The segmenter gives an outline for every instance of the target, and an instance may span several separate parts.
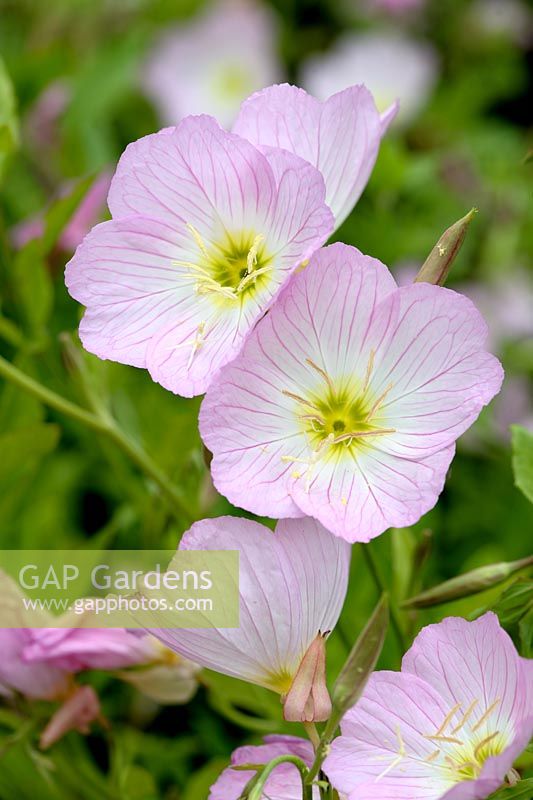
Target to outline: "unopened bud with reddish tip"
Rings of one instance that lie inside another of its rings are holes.
[[[282,700],[284,707],[284,717],[286,721],[311,722],[324,721],[328,719],[331,713],[331,702],[326,683],[326,646],[325,641],[326,635],[319,632],[307,650],[301,662],[288,693]]]
[[[505,562],[481,567],[449,580],[420,594],[405,601],[402,606],[406,608],[422,608],[442,604],[478,593],[502,583],[513,574],[522,569],[533,566],[533,555],[526,558],[512,562]]]
[[[416,277],[414,282],[424,282],[442,286],[445,282],[454,261],[462,245],[470,223],[477,212],[477,208],[472,208],[470,212],[447,229],[442,235],[431,251]]]
[[[71,730],[75,730],[83,734],[88,734],[90,730],[90,724],[95,720],[101,718],[101,710],[99,700],[93,688],[89,686],[83,686],[77,688],[73,694],[69,697],[53,716],[40,737],[40,749],[47,749]]]

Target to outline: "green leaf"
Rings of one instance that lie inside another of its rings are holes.
[[[515,485],[522,491],[529,501],[533,503],[533,433],[518,425],[511,426],[513,456],[512,461],[515,480]]]
[[[326,732],[333,734],[340,720],[347,711],[354,706],[361,694],[375,666],[382,649],[389,621],[388,601],[387,596],[383,595],[368,622],[355,643],[335,683],[332,693],[333,712],[327,725]]]
[[[2,60],[0,58],[0,178],[2,177],[7,159],[18,146],[18,125],[16,113],[16,101],[12,85]]]
[[[44,256],[41,240],[36,239],[28,242],[16,255],[13,261],[11,279],[21,321],[32,337],[38,338],[43,335],[43,328],[50,316],[53,305],[53,291],[52,280]]]
[[[493,610],[498,616],[502,625],[506,627],[517,624],[529,611],[533,609],[533,580],[527,579],[520,579],[515,582],[504,591],[500,597],[497,603],[493,606]]]
[[[505,787],[490,795],[490,797],[486,800],[530,800],[533,796],[533,778],[523,780],[512,786]]]
[[[526,658],[533,658],[533,609],[532,607],[519,622],[520,650],[522,656]]]

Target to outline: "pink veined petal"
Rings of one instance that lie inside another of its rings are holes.
[[[335,741],[323,767],[337,788],[348,793],[350,800],[481,800],[501,785],[514,760],[526,746],[533,732],[533,705],[527,669],[508,636],[500,627],[495,615],[488,613],[473,623],[459,618],[450,618],[422,630],[404,659],[401,673],[377,672],[372,675],[358,704],[346,714],[341,726],[342,736]],[[479,775],[471,777],[461,768],[478,759],[477,748],[500,733],[497,754],[478,763]],[[386,759],[383,750],[391,754]]]
[[[0,682],[8,690],[15,690],[30,698],[41,699],[54,699],[66,693],[69,685],[68,674],[55,666],[44,663],[32,664],[26,663],[24,657],[24,649],[31,643],[34,631],[27,629],[2,629],[0,633],[0,648],[2,655],[0,662]]]
[[[403,658],[402,670],[417,675],[432,685],[446,700],[450,707],[460,702],[464,711],[476,699],[477,704],[472,713],[471,720],[474,725],[492,704],[496,706],[482,726],[512,733],[527,716],[533,733],[533,699],[524,666],[508,634],[500,627],[498,619],[491,611],[472,623],[457,617],[446,618],[440,623],[427,626],[419,633],[412,646]]]
[[[455,452],[454,445],[417,461],[407,461],[380,450],[378,444],[351,456],[342,453],[318,463],[307,487],[305,473],[291,478],[289,489],[291,497],[302,512],[319,520],[328,530],[350,542],[367,542],[390,527],[404,527],[415,523],[434,506],[443,488],[447,470]]]
[[[152,378],[170,390],[182,395],[191,396],[204,392],[222,366],[238,354],[246,337],[256,320],[266,312],[296,267],[311,257],[325,240],[333,228],[333,217],[324,202],[325,187],[320,173],[300,158],[283,151],[267,147],[266,154],[275,179],[276,191],[269,216],[260,232],[264,232],[266,248],[273,256],[268,282],[251,297],[242,299],[222,311],[218,305],[197,302],[191,306],[187,321],[179,318],[162,327],[148,346],[147,362]],[[199,327],[203,333],[198,349],[191,355]]]
[[[489,402],[500,389],[503,377],[503,370],[498,360],[483,349],[487,333],[486,324],[470,300],[454,291],[424,283],[419,283],[401,288],[384,300],[376,312],[375,365],[371,386],[377,397],[387,391],[379,413],[383,426],[394,428],[397,433],[383,438],[379,445],[385,451],[405,458],[418,459],[447,447],[474,422],[483,406]],[[379,323],[382,319],[388,322],[387,336],[382,336]]]
[[[70,295],[88,307],[80,326],[80,337],[86,349],[101,357],[140,367],[146,366],[146,347],[152,336],[170,319],[190,314],[193,307],[198,316],[202,314],[201,305],[185,284],[182,273],[173,264],[173,260],[190,258],[187,248],[190,244],[185,237],[164,223],[140,217],[131,217],[126,219],[109,221],[96,226],[86,238],[66,267],[65,279]],[[184,337],[189,333],[185,327]]]
[[[196,227],[202,236],[208,236],[215,221],[219,229],[226,228],[231,232],[246,227],[257,228],[269,214],[275,197],[275,184],[273,174],[264,155],[253,145],[237,136],[225,132],[211,116],[186,117],[178,126],[145,137],[129,145],[120,159],[111,187],[108,200],[113,218],[119,218],[139,214],[161,220],[175,227],[181,227],[180,223],[189,223]]]
[[[250,770],[236,770],[231,767],[247,764],[265,764],[274,758],[285,755],[293,755],[302,759],[310,767],[314,759],[313,749],[309,741],[290,736],[266,736],[263,745],[255,746],[245,746],[237,749],[232,755],[230,767],[224,770],[210,791],[209,800],[237,800],[248,782],[255,773]],[[287,763],[279,765],[266,783],[264,797],[273,800],[301,800],[302,788],[300,774],[296,766]],[[319,800],[319,788],[313,787],[313,800]]]
[[[326,185],[326,201],[332,210],[338,227],[348,215],[359,198],[367,182],[376,159],[381,138],[390,120],[381,120],[371,95],[364,86],[354,86],[336,94],[323,103],[296,87],[285,84],[267,88],[253,95],[244,102],[233,129],[238,134],[259,145],[272,145],[286,149],[300,156],[318,168],[323,175]]]
[[[140,637],[124,629],[101,629],[81,628],[60,628],[38,629],[33,632],[31,643],[24,648],[24,658],[27,662],[49,664],[72,673],[88,669],[116,669],[149,662],[153,657],[153,652],[146,637]]]
[[[200,411],[200,432],[207,447],[213,452],[212,475],[218,490],[234,503],[258,514],[297,517],[302,513],[288,494],[295,465],[287,459],[305,456],[307,443],[295,410],[295,401],[282,392],[286,391],[301,395],[308,389],[318,389],[323,378],[305,361],[309,358],[335,378],[357,369],[364,376],[370,352],[369,339],[373,310],[378,303],[397,287],[384,264],[342,244],[334,244],[317,252],[308,268],[295,277],[266,317],[255,328],[237,359],[226,368],[207,394]]]
[[[399,290],[383,264],[339,243],[322,249],[285,289],[271,311],[254,329],[243,349],[206,396],[200,415],[200,433],[213,454],[212,473],[216,488],[233,502],[255,513],[296,517],[299,511],[314,516],[335,533],[352,541],[367,541],[392,525],[403,526],[414,523],[433,506],[441,490],[457,438],[474,420],[499,387],[502,372],[498,361],[483,350],[485,324],[469,300],[440,287],[419,284]],[[373,429],[354,447],[316,439],[314,423],[323,411],[312,404],[326,401],[330,392],[344,403],[367,402]]]
[[[338,619],[346,593],[350,552],[348,545],[338,541],[313,520],[280,521],[274,533],[258,523],[239,518],[224,517],[195,523],[182,539],[180,549],[199,549],[238,550],[240,554],[240,627],[235,629],[160,630],[151,631],[168,646],[187,658],[211,669],[274,689],[281,678],[293,677],[305,652],[319,631],[331,630]]]
[[[342,735],[332,743],[331,751],[324,763],[324,770],[335,787],[349,796],[363,800],[436,800],[453,784],[427,759],[436,748],[425,735],[437,730],[449,709],[434,689],[416,676],[384,671],[372,675],[356,707],[347,712],[341,725]]]

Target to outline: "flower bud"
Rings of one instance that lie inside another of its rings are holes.
[[[414,282],[424,282],[442,286],[445,282],[452,265],[461,247],[471,221],[478,210],[473,207],[469,213],[451,226],[445,231],[431,251],[416,277]]]
[[[332,693],[333,711],[327,727],[327,732],[333,734],[339,722],[347,711],[357,702],[375,666],[382,649],[389,621],[388,600],[386,593],[381,598],[370,619],[358,638],[351,651],[337,679]]]
[[[327,633],[323,634],[319,632],[304,655],[289,691],[282,701],[284,706],[284,718],[288,721],[315,722],[327,720],[331,712],[331,702],[326,684],[326,655],[325,640]]]
[[[475,569],[460,576],[451,579],[416,596],[405,601],[402,606],[406,608],[422,608],[441,604],[472,595],[476,594],[501,583],[514,573],[529,566],[533,565],[533,556],[512,562],[504,562]]]

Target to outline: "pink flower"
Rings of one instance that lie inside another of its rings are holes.
[[[24,649],[23,655],[25,662],[47,664],[72,673],[91,669],[113,670],[135,665],[148,663],[154,659],[154,649],[148,637],[123,629],[88,628],[84,627],[74,628],[60,628],[34,629],[31,633],[31,640]]]
[[[256,772],[252,770],[237,770],[233,768],[248,764],[265,764],[277,757],[287,755],[298,756],[309,768],[315,759],[311,742],[292,736],[270,735],[265,737],[263,745],[239,747],[232,755],[231,766],[225,769],[211,789],[208,800],[239,800],[243,789]],[[295,765],[288,763],[283,763],[277,766],[265,784],[263,798],[271,800],[301,800],[302,792],[300,773]],[[318,787],[313,787],[312,800],[319,800],[320,795]]]
[[[371,94],[364,86],[352,86],[331,96],[323,103],[299,88],[286,84],[270,87],[253,95],[244,102],[232,131],[257,145],[281,147],[301,157],[321,171],[326,185],[326,201],[335,216],[335,226],[337,229],[354,207],[367,183],[376,160],[381,139],[398,109],[395,103],[380,117]]]
[[[62,250],[69,252],[74,250],[91,228],[102,218],[107,195],[111,181],[111,176],[107,171],[96,178],[82,200],[72,217],[62,232],[57,243]],[[44,218],[42,214],[24,221],[15,226],[11,232],[12,240],[15,247],[21,248],[31,240],[42,237],[44,233]],[[72,189],[72,185],[65,185],[60,192],[61,196],[67,195]]]
[[[200,409],[200,434],[213,455],[211,467],[215,487],[233,503],[261,515],[281,517],[313,516],[332,532],[350,541],[367,541],[391,526],[402,527],[414,523],[435,504],[454,453],[454,440],[474,422],[483,406],[498,392],[503,377],[500,363],[482,348],[488,330],[471,301],[446,288],[420,283],[398,289],[386,266],[350,247],[337,243],[318,252],[308,267],[295,277],[271,311],[254,329],[240,354],[213,383]]]
[[[362,83],[371,91],[378,109],[383,112],[395,101],[399,101],[399,113],[395,124],[400,127],[413,121],[427,104],[438,77],[439,65],[436,51],[428,41],[422,41],[406,36],[397,30],[372,30],[367,32],[343,34],[328,52],[312,55],[303,65],[301,75],[301,85],[321,99],[339,90],[348,83]]]
[[[276,51],[277,26],[272,10],[249,0],[224,0],[224,2],[209,3],[204,13],[193,18],[190,23],[166,31],[154,47],[143,72],[142,83],[158,109],[164,124],[174,125],[186,115],[199,114],[208,110],[225,126],[233,122],[241,102],[247,95],[281,78],[281,67]]]
[[[240,554],[240,627],[223,629],[164,629],[151,631],[167,646],[192,661],[214,670],[268,688],[281,694],[284,701],[286,718],[293,721],[328,718],[331,708],[325,682],[325,636],[336,624],[346,594],[350,553],[349,545],[332,536],[312,519],[279,521],[274,533],[258,523],[241,518],[223,517],[195,523],[181,540],[180,550],[238,550]]]
[[[25,662],[51,665],[73,673],[88,670],[121,671],[115,673],[117,677],[133,686],[146,696],[162,704],[175,704],[189,702],[198,687],[197,675],[200,670],[199,666],[179,657],[172,651],[164,647],[158,639],[139,631],[135,632],[123,629],[95,629],[80,627],[37,629],[32,632],[31,643],[25,647],[23,654]]]
[[[44,663],[27,663],[24,658],[24,650],[32,641],[33,630],[11,628],[13,629],[0,629],[0,683],[4,688],[4,693],[18,692],[31,699],[48,700],[53,700],[61,698],[66,695],[71,684],[68,671],[61,669],[55,665]]]
[[[101,357],[148,369],[153,379],[174,392],[188,397],[204,392],[218,370],[235,356],[253,325],[263,315],[293,271],[323,243],[333,228],[331,213],[324,201],[324,183],[318,171],[292,154],[274,149],[262,152],[240,137],[224,132],[210,116],[186,118],[178,126],[144,138],[130,145],[122,156],[112,183],[108,201],[114,220],[98,225],[86,238],[66,268],[66,282],[72,296],[88,307],[80,326],[80,336],[86,349]]]
[[[333,742],[331,752],[324,764],[324,769],[334,786],[353,800],[480,800],[498,788],[517,757],[527,745],[533,731],[533,662],[520,658],[510,638],[501,628],[495,614],[488,613],[474,622],[452,617],[424,628],[404,657],[401,672],[380,671],[372,675],[361,699],[346,715],[341,726],[342,735]]]

